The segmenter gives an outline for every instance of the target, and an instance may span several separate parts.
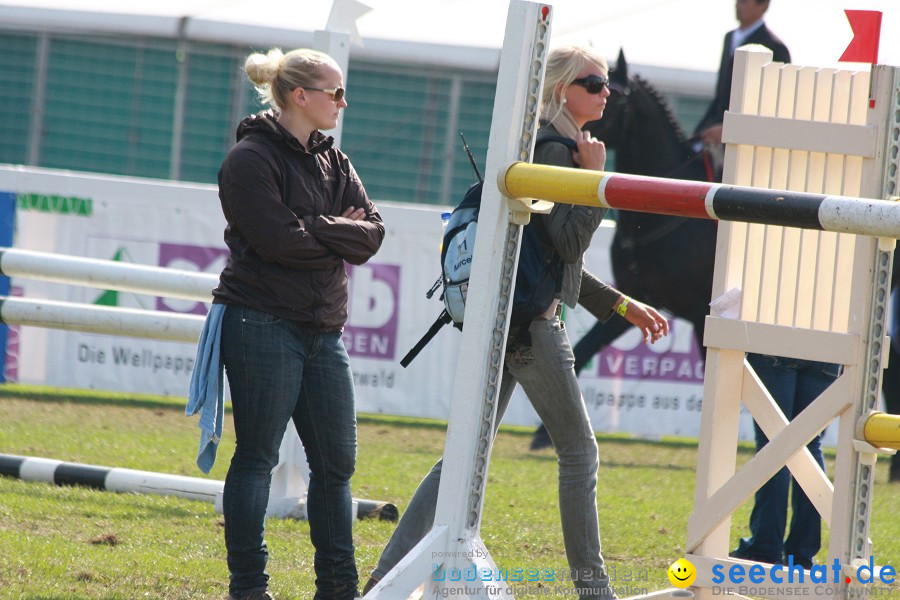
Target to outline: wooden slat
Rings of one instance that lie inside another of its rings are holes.
[[[707,316],[704,337],[704,345],[710,349],[719,348],[794,358],[798,358],[847,365],[855,364],[861,338],[857,334],[832,332],[795,328],[768,324],[747,322],[736,319]]]
[[[811,328],[812,322],[813,299],[815,280],[815,258],[817,254],[818,240],[818,232],[807,230],[803,230],[800,235],[800,243],[798,260],[797,289],[796,302],[794,314],[793,325],[800,328]],[[810,159],[814,158],[815,154],[811,154]]]
[[[758,489],[815,435],[853,402],[851,381],[842,377],[837,380],[815,401],[762,449],[704,503],[695,503],[694,511],[688,520],[687,549],[693,552],[709,533],[719,528],[741,504]]]
[[[708,352],[704,382],[704,398],[713,399],[710,403],[704,402],[701,418],[698,451],[696,483],[694,493],[694,507],[701,506],[734,475],[735,470],[740,412],[739,400],[730,396],[735,387],[740,388],[744,370],[743,363],[744,358],[741,353],[727,350]],[[730,522],[726,519],[718,529],[705,537],[699,549],[704,553],[716,556],[725,555],[728,551]]]
[[[745,372],[743,380],[742,401],[768,439],[774,439],[788,424],[788,420],[750,365],[745,360]],[[808,448],[804,447],[802,451],[789,459],[786,465],[826,523],[831,521],[833,495],[833,486],[831,482],[816,462]]]
[[[784,227],[776,226],[766,226],[765,231],[765,240],[763,246],[763,250],[760,297],[760,306],[758,312],[757,322],[774,324],[779,304],[788,302],[780,298],[781,294],[781,260],[783,244]],[[794,288],[790,284],[789,289],[792,294]]]
[[[814,152],[844,154],[868,158],[874,157],[876,150],[876,129],[860,125],[835,125],[811,121],[794,120],[726,112],[724,117],[723,142],[751,145],[762,147]]]
[[[759,320],[759,312],[762,277],[762,248],[764,243],[766,226],[753,223],[747,229],[747,235],[744,248],[742,253],[744,265],[742,280],[742,302],[740,315],[743,320],[754,321]]]
[[[820,330],[830,330],[832,319],[832,306],[835,290],[833,286],[836,260],[837,238],[838,234],[833,232],[818,232],[817,255],[813,267],[815,271],[815,287],[812,301],[813,315],[812,328]]]
[[[795,325],[795,313],[797,302],[800,266],[801,231],[795,228],[784,228],[782,235],[782,244],[780,260],[780,278],[778,284],[779,291],[775,319],[776,324],[787,326]],[[788,119],[799,118],[808,118],[810,114],[804,114],[801,102],[807,99],[804,84],[809,77],[808,70],[796,65],[787,65],[782,70],[782,88],[778,116]],[[785,189],[802,191],[805,187],[808,151],[795,149],[788,152]]]

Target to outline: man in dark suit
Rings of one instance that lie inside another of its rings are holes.
[[[708,146],[719,146],[722,142],[722,128],[723,116],[729,105],[730,99],[735,49],[746,44],[759,44],[772,50],[774,62],[790,63],[790,54],[785,44],[766,27],[762,17],[769,7],[769,0],[736,0],[736,17],[740,24],[738,28],[726,34],[716,86],[716,93],[703,117],[695,130],[695,135],[699,136]]]
[[[799,564],[809,570],[821,546],[821,521],[819,513],[785,466],[757,491],[749,525],[751,536],[740,540],[739,547],[730,553],[731,557],[775,564]],[[790,63],[790,54],[784,43],[770,32],[762,19],[769,6],[769,0],[736,0],[736,16],[740,26],[725,36],[715,95],[695,132],[708,146],[721,146],[723,117],[730,104],[735,49],[746,44],[759,44],[771,50],[775,62]],[[836,379],[840,372],[839,365],[748,354],[748,361],[787,418],[792,420]],[[820,434],[810,441],[808,448],[819,465],[824,467]],[[769,442],[760,427],[754,424],[756,446],[759,451]],[[783,538],[786,530],[789,492],[792,512],[788,538]]]

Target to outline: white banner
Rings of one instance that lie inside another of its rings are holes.
[[[214,273],[223,268],[227,253],[223,240],[224,222],[215,187],[17,167],[0,167],[0,191],[16,195],[16,248]],[[359,412],[447,419],[460,335],[447,325],[405,370],[398,362],[431,326],[443,308],[438,296],[426,301],[425,293],[439,276],[440,213],[447,208],[377,202],[388,232],[381,251],[367,264],[350,268],[351,301],[344,339],[352,360]],[[643,346],[635,329],[625,334],[591,361],[579,376],[593,425],[598,432],[626,432],[653,438],[669,435],[696,437],[699,433],[703,368],[690,324],[674,319],[670,336],[653,346]],[[7,380],[30,384],[186,396],[196,348],[190,344],[11,326],[4,370]],[[15,277],[11,294],[33,298],[200,314],[209,310],[203,303],[61,285]],[[604,224],[597,233],[587,258],[587,267],[605,280],[611,281],[608,250],[614,229]],[[539,420],[519,389],[504,419],[507,424],[536,425]],[[595,321],[578,308],[565,316],[572,345]],[[752,422],[745,411],[741,424],[742,438],[752,440]]]

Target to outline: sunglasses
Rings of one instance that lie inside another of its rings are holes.
[[[603,92],[603,90],[609,87],[609,80],[604,77],[596,75],[589,75],[589,76],[573,80],[571,84],[580,86],[584,88],[588,94],[599,94]]]
[[[345,90],[343,87],[331,88],[323,89],[325,88],[305,87],[303,89],[314,91],[321,91],[329,94],[332,96],[332,100],[336,103],[341,101],[345,95]]]

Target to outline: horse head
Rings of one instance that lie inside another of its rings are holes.
[[[609,72],[610,92],[602,119],[588,123],[585,128],[616,152],[616,171],[633,174],[694,179],[705,179],[705,173],[699,161],[693,159],[694,155],[685,133],[662,94],[643,78],[630,72],[624,53],[621,49],[615,65]]]
[[[610,93],[602,119],[587,124],[586,128],[598,139],[605,142],[608,148],[617,148],[624,144],[632,125],[633,109],[629,102],[629,97],[631,93],[631,82],[629,81],[628,66],[622,50],[620,50],[616,66],[608,72]]]
[[[610,254],[616,287],[625,293],[659,307],[664,307],[693,324],[697,335],[701,339],[710,295],[715,249],[716,224],[710,221],[619,210]],[[645,79],[631,72],[622,51],[609,73],[610,92],[602,119],[587,124],[586,129],[616,152],[614,171],[628,174],[707,181],[708,176],[702,156],[693,152],[684,132],[663,96]]]

